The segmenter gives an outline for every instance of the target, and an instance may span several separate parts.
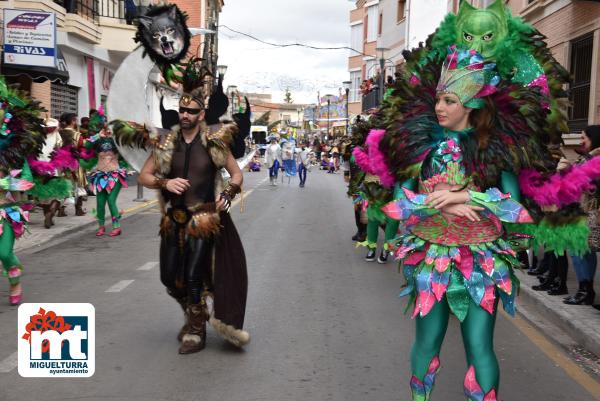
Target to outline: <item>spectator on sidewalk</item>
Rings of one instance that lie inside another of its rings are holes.
[[[595,294],[593,286],[597,263],[597,256],[595,250],[590,250],[587,254],[580,256],[572,255],[573,266],[579,283],[579,289],[577,293],[571,297],[567,298],[564,302],[571,305],[593,305]],[[582,133],[582,150],[584,154],[578,159],[577,163],[582,163],[594,157],[600,156],[600,125],[592,125],[584,129]],[[596,189],[583,195],[582,206],[587,215],[591,213],[598,218],[597,214],[600,204],[600,190],[596,181]]]

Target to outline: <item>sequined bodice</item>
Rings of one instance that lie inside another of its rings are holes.
[[[437,184],[447,184],[453,186],[458,185],[468,187],[470,182],[469,178],[466,174],[463,158],[463,154],[460,142],[460,135],[465,133],[458,133],[445,130],[440,127],[435,136],[438,140],[437,145],[429,153],[423,162],[421,169],[419,184],[419,192],[433,192]]]

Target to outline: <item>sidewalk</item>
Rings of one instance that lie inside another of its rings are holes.
[[[521,283],[519,298],[517,300],[517,306],[520,298],[527,307],[525,311],[531,309],[570,336],[579,345],[600,357],[600,312],[591,306],[579,305],[569,305],[562,303],[565,296],[550,296],[544,291],[534,291],[531,287],[540,283],[537,277],[527,275],[526,271],[516,273]],[[574,294],[578,288],[576,277],[571,263],[569,263],[568,284],[569,295]],[[543,332],[545,328],[544,324],[528,317],[525,312],[522,316]],[[597,292],[595,303],[600,303],[600,285],[598,273],[595,282],[595,288]]]
[[[67,205],[66,212],[68,216],[64,217],[54,217],[54,221],[55,225],[50,229],[46,229],[43,224],[44,216],[41,208],[35,208],[30,214],[29,232],[26,232],[23,237],[17,240],[15,244],[15,250],[18,256],[20,252],[34,250],[53,240],[85,229],[98,226],[96,220],[92,215],[92,210],[96,208],[96,197],[90,196],[83,206],[87,213],[83,216],[75,216],[75,212],[74,205]],[[142,202],[134,201],[137,196],[137,185],[135,177],[130,177],[128,180],[129,187],[121,190],[117,202],[118,207],[123,212],[123,218],[126,219],[130,216],[140,211],[151,207],[157,204],[155,191],[144,188],[143,194],[146,201]],[[110,230],[110,213],[107,207],[107,226]]]

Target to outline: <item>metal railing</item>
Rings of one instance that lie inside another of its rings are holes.
[[[99,17],[113,18],[123,20],[128,24],[132,24],[135,17],[142,15],[146,12],[147,7],[139,5],[143,1],[125,0],[53,0],[58,4],[64,7],[68,13],[72,13],[77,14],[87,19],[98,22]]]
[[[381,101],[379,91],[380,93],[378,86],[374,86],[372,90],[367,94],[362,97],[362,112],[365,113],[372,109],[377,108],[381,105]]]

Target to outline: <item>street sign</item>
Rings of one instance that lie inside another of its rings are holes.
[[[3,27],[4,29],[4,60],[5,64],[13,64],[33,66],[56,67],[56,26],[54,13],[30,10],[26,10],[4,9]]]

